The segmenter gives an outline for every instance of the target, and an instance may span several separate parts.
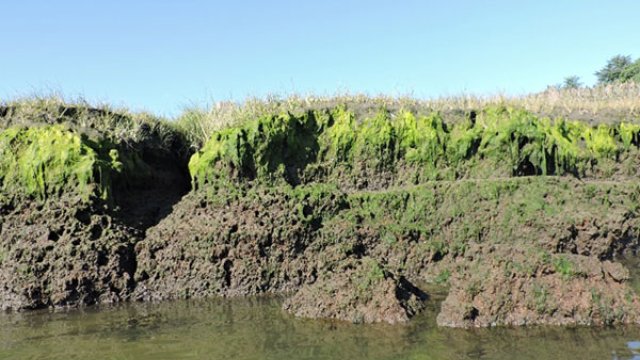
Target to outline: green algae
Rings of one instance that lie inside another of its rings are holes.
[[[619,127],[620,137],[626,151],[633,145],[638,146],[638,136],[640,133],[640,125],[629,123],[622,122]]]
[[[192,157],[189,166],[194,185],[201,186],[222,180],[233,183],[247,179],[268,184],[285,183],[296,185],[318,181],[344,184],[388,174],[391,180],[388,185],[415,184],[430,180],[507,177],[529,175],[572,175],[581,178],[609,161],[615,162],[621,154],[637,151],[640,126],[631,123],[591,126],[583,122],[538,117],[524,110],[505,107],[488,107],[471,118],[448,125],[438,112],[420,116],[406,110],[392,113],[382,108],[373,116],[359,120],[344,105],[333,109],[322,111],[308,111],[301,114],[285,113],[261,117],[238,126],[214,132],[205,146]]]
[[[330,114],[326,113],[319,117],[322,119],[319,137],[320,153],[320,159],[326,162],[337,164],[351,164],[353,160],[353,150],[356,140],[356,125],[354,113],[349,112],[343,105],[333,110]]]
[[[60,193],[66,189],[72,189],[87,199],[96,192],[105,199],[109,197],[111,186],[111,172],[123,171],[117,150],[113,149],[104,156],[93,148],[77,134],[67,131],[62,126],[46,126],[27,128],[10,128],[0,132],[0,182],[4,193],[16,192],[42,199]]]
[[[9,194],[26,196],[41,200],[67,192],[78,194],[87,202],[93,195],[107,202],[111,202],[115,183],[124,185],[138,181],[148,173],[148,166],[142,160],[138,154],[132,151],[124,153],[108,140],[93,140],[59,125],[20,127],[11,127],[0,131],[0,184],[3,194]]]
[[[232,178],[245,180],[264,179],[273,182],[285,180],[289,183],[299,183],[300,170],[316,158],[318,148],[317,125],[315,113],[309,112],[301,116],[295,116],[288,114],[261,117],[241,128],[237,127],[228,128],[215,133],[200,152],[193,155],[189,162],[189,169],[194,180],[194,186],[203,185],[207,182],[224,178]]]
[[[638,186],[630,182],[624,182],[617,185],[606,183],[585,184],[570,178],[544,177],[540,176],[505,179],[473,180],[441,183],[435,182],[414,186],[388,189],[384,191],[366,191],[350,193],[346,197],[346,206],[324,218],[322,232],[327,244],[350,243],[363,228],[372,242],[387,242],[391,245],[404,242],[417,242],[426,253],[425,258],[440,258],[448,254],[454,256],[463,255],[470,243],[515,244],[534,247],[543,244],[546,240],[540,236],[550,230],[555,232],[555,224],[562,224],[559,228],[572,227],[590,221],[606,222],[612,203],[618,211],[627,213],[628,225],[640,226],[636,210],[640,193]],[[566,263],[557,263],[562,274],[568,273]],[[601,224],[602,231],[608,231]],[[397,249],[407,248],[403,245]]]

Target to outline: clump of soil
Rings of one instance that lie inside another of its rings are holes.
[[[474,258],[460,263],[465,268],[451,279],[451,288],[437,319],[438,325],[453,327],[483,327],[503,325],[512,325],[516,326],[537,324],[556,325],[604,325],[636,323],[640,320],[640,301],[629,285],[629,273],[621,264],[599,260],[593,257],[569,254],[551,254],[531,248],[526,249],[504,246],[477,247],[470,252]]]
[[[427,295],[401,276],[397,276],[383,269],[381,265],[371,258],[355,262],[348,262],[339,268],[333,273],[326,273],[311,285],[304,286],[293,296],[284,302],[283,308],[298,317],[315,318],[329,318],[359,323],[376,323],[383,322],[393,324],[407,322],[414,315],[423,308]]]
[[[44,307],[77,306],[99,303],[112,303],[127,299],[133,288],[133,276],[136,265],[133,251],[134,239],[139,238],[133,229],[124,226],[103,210],[89,205],[77,197],[66,196],[45,203],[25,202],[14,209],[6,204],[1,206],[0,229],[0,275],[0,306],[3,310],[35,309]]]
[[[323,220],[317,216],[328,216],[344,204],[342,199],[334,196],[327,196],[317,203],[297,200],[291,192],[261,190],[234,195],[220,193],[212,199],[202,192],[196,192],[185,196],[168,217],[148,231],[146,238],[136,246],[138,265],[136,276],[138,284],[135,297],[140,300],[157,300],[214,296],[227,296],[285,292],[297,289],[301,284],[315,280],[319,268],[324,259],[306,255],[319,253],[312,245]]]
[[[151,182],[142,189],[131,187],[116,188],[114,208],[100,199],[92,198],[89,202],[80,194],[68,192],[43,200],[15,197],[10,200],[0,201],[0,290],[0,308],[7,310],[33,309],[48,307],[73,307],[101,303],[110,303],[128,300],[135,286],[134,277],[137,266],[137,257],[133,246],[144,237],[146,229],[168,215],[174,205],[189,187],[179,171],[168,171],[176,164],[166,160],[166,164],[150,162],[152,171],[147,179]]]

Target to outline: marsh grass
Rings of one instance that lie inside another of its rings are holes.
[[[591,124],[625,122],[637,122],[640,117],[640,83],[627,83],[569,89],[550,87],[541,92],[526,95],[510,96],[501,94],[488,96],[470,95],[462,95],[443,97],[432,99],[419,99],[409,96],[394,97],[382,95],[353,94],[345,93],[332,96],[301,95],[295,94],[285,97],[272,95],[264,98],[249,98],[242,102],[219,102],[207,107],[188,107],[176,120],[177,126],[185,132],[194,147],[201,147],[210,137],[213,132],[225,127],[240,125],[258,117],[289,112],[295,114],[311,110],[344,106],[354,113],[357,119],[363,119],[373,116],[381,107],[393,112],[405,110],[419,114],[439,112],[450,122],[456,122],[464,119],[470,112],[493,106],[510,107],[523,109],[541,117],[560,117],[571,120],[580,120]]]
[[[92,104],[81,98],[71,99],[54,94],[50,95],[25,97],[0,102],[0,130],[12,127],[27,127],[53,125],[60,125],[68,129],[82,134],[93,140],[106,140],[124,147],[152,146],[158,150],[175,147],[175,142],[181,140],[184,136],[173,121],[145,112],[131,112],[125,108],[115,108],[107,104]]]
[[[110,143],[122,153],[143,151],[152,152],[177,152],[186,161],[195,152],[191,175],[207,178],[229,165],[238,173],[245,173],[252,177],[286,177],[291,183],[299,183],[301,176],[313,176],[313,172],[346,173],[366,178],[388,170],[395,171],[399,161],[421,169],[413,181],[461,178],[472,168],[479,168],[473,159],[492,159],[498,164],[508,163],[507,175],[523,164],[533,165],[535,174],[583,173],[594,159],[616,158],[620,153],[636,149],[640,132],[640,84],[626,83],[589,88],[563,89],[552,87],[540,93],[521,96],[483,96],[465,95],[424,100],[407,96],[395,97],[345,93],[332,96],[301,96],[250,98],[241,103],[220,102],[208,107],[189,107],[173,120],[102,104],[94,105],[82,99],[66,99],[57,95],[33,96],[0,102],[0,129],[57,126],[80,135],[92,143]],[[330,168],[337,164],[341,169]]]

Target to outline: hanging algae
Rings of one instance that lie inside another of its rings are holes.
[[[283,180],[294,185],[311,181],[329,181],[380,174],[394,174],[391,178],[409,180],[414,183],[439,179],[457,179],[463,177],[489,178],[503,176],[544,175],[571,175],[581,177],[601,161],[614,161],[622,152],[637,151],[640,129],[639,125],[627,123],[591,126],[583,122],[538,117],[526,110],[499,106],[485,108],[474,117],[448,125],[438,113],[423,115],[404,110],[394,113],[382,109],[374,116],[359,120],[344,105],[331,110],[307,112],[299,116],[288,113],[273,116],[265,116],[236,127],[215,132],[208,143],[190,161],[190,171],[196,185],[201,186],[221,180],[233,182],[245,178],[270,183]]]
[[[111,195],[111,174],[121,172],[123,168],[117,149],[94,149],[80,135],[64,129],[61,125],[50,126],[23,128],[16,127],[6,129],[0,132],[0,185],[3,194],[20,194],[41,199],[69,190],[76,192],[87,201],[94,193],[107,201]]]

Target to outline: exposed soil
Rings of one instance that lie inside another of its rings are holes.
[[[505,325],[606,325],[630,323],[637,323],[640,318],[640,301],[628,284],[629,272],[620,264],[580,255],[555,255],[546,257],[526,250],[504,246],[473,249],[474,258],[460,264],[467,269],[455,275],[451,282],[451,288],[437,319],[439,326],[460,327],[481,327]]]
[[[380,264],[371,259],[365,259],[360,261],[352,262],[347,261],[331,273],[326,273],[314,283],[303,287],[283,304],[283,309],[299,317],[314,318],[330,318],[358,323],[372,323],[385,322],[391,324],[406,322],[424,307],[424,303],[427,299],[427,295],[412,284],[403,277],[398,277],[382,269]]]
[[[182,197],[191,189],[190,179],[185,161],[175,154],[157,153],[151,150],[143,151],[142,159],[151,169],[149,176],[142,182],[116,188],[115,199],[117,206],[117,215],[126,225],[143,232],[156,224],[171,213],[173,209],[173,205],[178,203]]]
[[[102,303],[112,303],[128,300],[135,287],[134,276],[137,265],[134,247],[137,242],[144,238],[146,230],[171,212],[171,208],[190,187],[185,170],[179,171],[179,163],[172,158],[158,159],[146,158],[152,170],[148,184],[143,189],[135,185],[116,189],[116,210],[110,210],[98,199],[87,202],[76,196],[65,194],[42,201],[17,198],[0,205],[0,278],[0,308],[7,310],[35,309],[46,307],[72,307]]]
[[[214,205],[207,200],[207,196],[201,192],[188,194],[175,208],[171,215],[149,230],[146,239],[136,246],[138,261],[136,299],[145,300],[160,300],[191,297],[249,295],[270,292],[287,292],[297,289],[301,284],[316,280],[318,267],[323,259],[305,256],[306,252],[318,253],[309,248],[317,228],[301,221],[295,214],[290,200],[281,194],[273,193],[261,193],[252,199],[248,196]],[[327,206],[340,207],[339,201],[329,202]]]
[[[0,236],[3,240],[0,249],[1,258],[0,265],[0,306],[4,309],[33,309],[45,307],[77,306],[126,300],[133,289],[133,276],[136,264],[133,249],[134,241],[142,236],[139,232],[123,225],[103,210],[81,203],[78,199],[62,197],[56,201],[50,201],[40,206],[27,202],[12,208],[4,207],[0,227]]]
[[[43,307],[74,306],[130,300],[158,300],[272,293],[292,295],[283,308],[301,317],[324,317],[356,322],[405,322],[420,310],[427,297],[424,291],[412,284],[433,283],[450,284],[450,291],[438,320],[440,325],[462,327],[539,324],[604,324],[637,323],[640,319],[640,307],[637,295],[630,288],[628,271],[614,261],[617,254],[637,248],[638,219],[633,208],[637,189],[630,184],[584,183],[568,179],[520,180],[504,185],[507,180],[450,182],[382,191],[346,193],[334,188],[314,198],[313,191],[300,195],[285,188],[259,188],[225,192],[194,191],[183,197],[184,178],[165,176],[159,166],[157,182],[128,199],[119,193],[121,210],[114,212],[64,196],[37,206],[35,202],[2,206],[0,233],[3,238],[0,299],[3,309],[31,309]],[[526,211],[531,201],[542,188],[546,194],[543,202]],[[511,191],[489,196],[484,188],[492,189],[496,183]],[[570,216],[559,216],[555,209],[572,212]]]
[[[499,185],[512,190],[495,198],[483,194],[483,187],[504,182],[440,182],[424,187],[399,188],[389,192],[368,192],[347,194],[339,190],[317,202],[293,198],[289,192],[276,189],[248,190],[239,194],[192,192],[176,205],[172,213],[147,232],[147,237],[136,245],[137,261],[135,300],[155,300],[215,296],[230,296],[276,293],[294,294],[284,308],[300,317],[326,317],[359,322],[398,322],[410,318],[421,306],[405,304],[399,293],[421,294],[420,290],[402,290],[403,284],[438,282],[451,284],[451,293],[443,305],[442,326],[476,326],[538,324],[606,324],[635,322],[639,317],[636,295],[631,291],[624,267],[612,261],[617,253],[637,247],[637,217],[624,202],[636,193],[633,187],[606,187],[602,191],[584,190],[588,186],[600,186],[572,180],[551,178],[544,181],[521,179],[510,185]],[[414,212],[411,202],[421,203],[423,192],[436,202],[419,212],[414,222],[432,229],[428,237],[420,231],[407,230],[391,235],[387,226],[407,227],[394,216]],[[380,267],[384,280],[363,290],[357,285],[362,277],[362,262],[372,261]],[[394,204],[368,210],[361,199],[381,196]],[[540,189],[547,192],[543,202],[528,213],[523,208]],[[605,195],[615,205],[606,214],[599,208]],[[564,217],[556,215],[555,208],[564,210],[583,209]],[[450,217],[458,207],[466,208],[466,213]]]

